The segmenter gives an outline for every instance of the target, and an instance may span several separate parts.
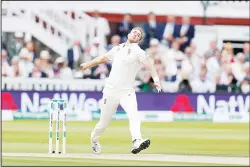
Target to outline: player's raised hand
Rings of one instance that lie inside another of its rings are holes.
[[[86,63],[82,63],[80,66],[81,70],[85,70],[88,69],[88,64]]]
[[[162,89],[161,85],[159,81],[158,81],[154,83],[156,88],[158,92],[158,93],[162,91]]]

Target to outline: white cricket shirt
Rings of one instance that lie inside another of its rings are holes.
[[[112,61],[112,68],[109,76],[107,79],[103,93],[110,94],[121,92],[134,91],[135,78],[137,74],[141,67],[141,63],[146,59],[146,54],[144,50],[143,50],[135,43],[130,44],[126,43],[123,43],[119,45],[112,48],[105,56]]]

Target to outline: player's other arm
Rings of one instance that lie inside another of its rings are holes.
[[[82,70],[85,70],[93,67],[106,62],[109,61],[108,57],[107,57],[104,55],[100,56],[99,56],[88,62],[84,63],[81,64],[80,67]]]
[[[149,70],[154,81],[154,83],[156,87],[156,88],[158,91],[159,92],[162,90],[159,77],[158,76],[157,72],[155,68],[151,62],[150,61],[145,54],[142,56],[141,57],[141,63]]]
[[[113,58],[114,52],[116,51],[117,47],[113,47],[111,50],[104,55],[96,57],[96,58],[88,62],[84,63],[83,62],[80,66],[80,68],[83,70],[85,70],[93,67],[106,62],[109,61],[111,61]]]

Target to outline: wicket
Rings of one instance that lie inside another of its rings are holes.
[[[63,113],[63,117],[62,122],[63,122],[63,126],[62,131],[63,129],[62,149],[62,154],[65,154],[66,152],[66,120],[67,112],[66,114],[67,109],[67,105],[65,100],[60,100],[52,99],[50,103],[49,110],[50,119],[49,122],[49,154],[53,153],[57,154],[61,153],[59,148],[60,129],[60,113]],[[53,150],[53,123],[54,117],[55,115],[56,127],[56,147],[54,152]]]

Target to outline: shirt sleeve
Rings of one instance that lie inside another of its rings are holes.
[[[119,46],[116,46],[114,47],[104,55],[106,57],[110,60],[112,61],[114,56],[114,53],[117,51],[118,47]]]
[[[144,50],[140,50],[138,54],[137,53],[138,57],[138,60],[141,64],[146,58],[146,52]]]

